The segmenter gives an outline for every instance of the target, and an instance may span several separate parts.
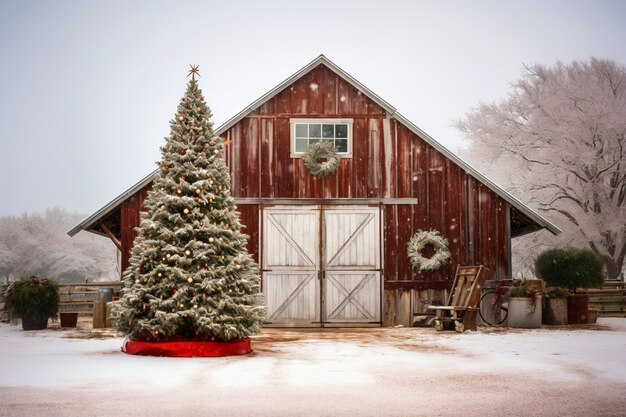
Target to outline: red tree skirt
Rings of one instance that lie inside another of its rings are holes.
[[[165,342],[153,342],[135,341],[129,340],[124,342],[122,349],[123,352],[135,355],[157,356],[178,357],[214,357],[240,355],[248,354],[252,351],[250,337],[243,340],[233,340],[225,342],[210,342],[187,341]]]

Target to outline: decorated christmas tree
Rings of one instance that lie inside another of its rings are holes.
[[[125,287],[123,297],[112,305],[112,318],[118,329],[133,341],[163,342],[188,340],[197,341],[227,341],[235,339],[244,339],[260,330],[265,312],[262,302],[258,267],[246,249],[247,236],[240,231],[241,225],[235,202],[230,193],[230,176],[223,158],[225,147],[223,139],[214,135],[210,112],[195,78],[197,67],[191,67],[192,78],[171,122],[171,132],[161,150],[162,156],[152,189],[148,194],[131,254],[130,265],[123,275]]]

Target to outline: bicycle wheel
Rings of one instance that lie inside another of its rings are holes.
[[[479,304],[479,314],[482,320],[487,324],[493,326],[502,324],[507,319],[508,313],[508,308],[503,305],[498,305],[493,302],[496,295],[495,289],[486,292],[481,296]]]

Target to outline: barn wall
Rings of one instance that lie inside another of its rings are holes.
[[[473,178],[418,136],[389,115],[382,108],[322,64],[278,94],[223,134],[229,144],[226,159],[231,171],[233,195],[237,197],[286,198],[418,198],[418,205],[384,205],[385,289],[404,289],[445,288],[449,286],[457,264],[485,264],[497,277],[506,277],[508,273],[507,217],[508,203]],[[290,121],[292,117],[353,118],[353,158],[342,158],[337,173],[323,180],[309,174],[301,158],[290,158]],[[417,229],[433,229],[441,231],[448,239],[453,256],[451,265],[437,272],[417,273],[409,265],[406,254],[407,243]],[[246,233],[253,233],[251,223]],[[258,217],[251,220],[258,225]]]
[[[153,184],[149,184],[135,193],[121,204],[120,211],[120,229],[122,250],[121,253],[121,273],[123,273],[129,265],[130,253],[136,233],[135,228],[139,226],[140,222],[140,213],[143,209],[143,205],[148,193]]]
[[[228,143],[225,158],[232,176],[232,196],[242,198],[417,198],[417,205],[389,204],[383,207],[384,228],[382,232],[384,243],[383,275],[385,292],[383,298],[385,324],[408,324],[414,303],[408,294],[426,294],[425,289],[436,290],[437,297],[441,298],[441,291],[449,287],[457,264],[483,264],[491,270],[491,277],[506,278],[509,274],[509,204],[452,162],[354,87],[321,64],[295,83],[278,94],[222,134]],[[290,158],[290,122],[291,117],[353,118],[353,158],[342,158],[336,174],[322,180],[309,174],[301,158]],[[408,263],[406,249],[409,240],[418,228],[440,230],[448,238],[452,257],[451,264],[437,272],[421,273],[415,271]],[[134,231],[139,222],[139,211],[146,194],[146,188],[122,204],[122,267],[126,269]],[[237,207],[249,238],[248,249],[259,262],[259,205],[241,205]]]

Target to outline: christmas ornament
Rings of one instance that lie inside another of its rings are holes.
[[[215,155],[219,154],[219,152],[216,148],[216,150],[214,150],[214,154],[217,154]]]
[[[183,213],[185,214],[189,214],[189,209],[188,208],[184,208]]]
[[[179,194],[183,193],[182,192],[182,191],[179,187],[177,190],[178,195]]]
[[[195,199],[195,202],[199,202],[200,198],[199,200],[199,197],[195,197],[194,201]]]
[[[200,194],[201,192],[201,190],[199,189],[197,189],[195,190],[196,194]]]
[[[186,280],[190,283],[194,282],[193,281],[193,280],[191,277]]]
[[[211,237],[207,240],[211,243],[215,242],[214,241],[214,238],[212,237]]]
[[[190,256],[191,255],[191,251],[187,249],[188,250],[184,250],[186,251],[184,252],[186,256]]]
[[[170,168],[166,165],[164,167],[165,172],[166,171]]]
[[[179,118],[180,121],[183,121],[184,119],[183,115],[182,117],[181,115]]]

